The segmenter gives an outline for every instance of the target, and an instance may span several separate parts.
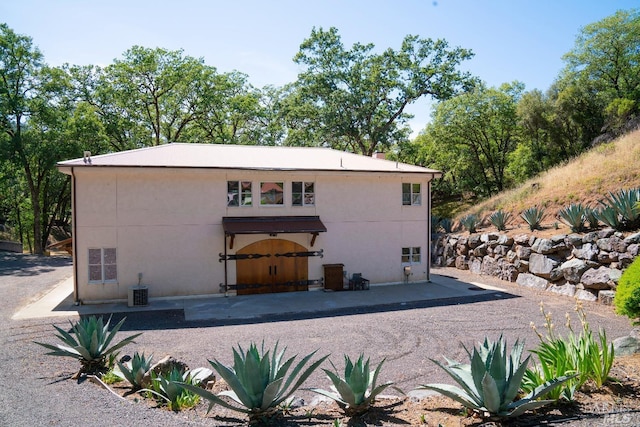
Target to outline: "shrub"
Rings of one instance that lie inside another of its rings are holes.
[[[294,367],[292,372],[288,375],[289,368],[293,365],[296,355],[282,362],[286,348],[279,352],[277,342],[271,355],[269,350],[265,351],[263,342],[261,352],[254,343],[251,343],[249,349],[245,352],[239,344],[237,349],[233,348],[234,358],[234,364],[232,368],[224,365],[216,360],[209,361],[215,370],[226,382],[231,389],[215,395],[206,390],[185,383],[180,385],[206,399],[210,402],[208,412],[217,404],[235,411],[248,414],[250,424],[271,419],[280,413],[279,407],[287,400],[328,356],[323,357],[305,368],[305,366],[314,355],[315,351],[306,356]],[[234,402],[230,403],[219,396],[228,397]]]
[[[91,316],[87,318],[82,318],[76,323],[71,323],[71,334],[54,325],[59,334],[55,336],[61,340],[64,344],[53,345],[45,343],[34,342],[52,351],[45,354],[56,356],[70,357],[79,360],[81,364],[80,374],[99,374],[107,371],[107,363],[111,365],[117,354],[117,350],[130,343],[142,333],[134,334],[112,345],[111,344],[126,318],[117,323],[110,332],[109,328],[111,317],[104,323],[101,317]]]
[[[508,212],[506,212],[499,210],[492,214],[489,218],[490,222],[500,231],[506,231],[506,226],[512,215]]]
[[[476,229],[479,224],[479,221],[476,215],[472,214],[471,214],[464,216],[460,221],[461,225],[471,234],[476,232]]]
[[[538,408],[552,402],[551,400],[535,400],[568,379],[567,377],[556,378],[543,384],[517,400],[527,366],[531,356],[521,361],[524,344],[517,341],[512,348],[510,354],[507,354],[505,341],[501,335],[497,342],[493,343],[486,338],[479,348],[474,347],[472,354],[465,348],[470,359],[470,364],[464,364],[449,360],[446,366],[432,359],[432,361],[442,368],[459,384],[461,388],[444,384],[431,384],[419,386],[421,388],[436,391],[459,402],[464,406],[475,411],[501,417],[513,417],[521,415],[526,411]]]
[[[361,415],[368,411],[370,407],[374,402],[377,395],[394,383],[388,382],[383,384],[377,385],[377,379],[384,361],[379,362],[374,372],[369,370],[369,358],[364,363],[362,353],[354,364],[347,355],[344,356],[345,362],[344,376],[340,377],[335,366],[331,363],[335,371],[324,369],[323,370],[332,382],[334,391],[332,392],[316,388],[309,389],[334,400],[349,415]]]
[[[623,273],[618,284],[614,301],[617,313],[629,317],[635,325],[640,324],[640,257],[637,257],[633,262]]]
[[[521,214],[521,216],[529,226],[530,230],[533,231],[537,229],[541,229],[541,225],[542,221],[545,217],[545,209],[541,207],[534,206],[525,210]]]
[[[561,209],[558,213],[561,220],[570,227],[572,232],[580,232],[584,231],[585,227],[586,215],[586,209],[582,204],[578,203],[576,204],[572,204],[568,206]]]

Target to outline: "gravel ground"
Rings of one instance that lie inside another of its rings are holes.
[[[515,298],[398,311],[228,326],[216,326],[203,322],[187,322],[177,313],[150,313],[128,316],[120,337],[139,331],[144,333],[120,354],[131,354],[136,350],[155,355],[156,360],[169,354],[193,367],[210,366],[206,360],[216,358],[227,364],[232,364],[232,346],[265,340],[269,347],[277,341],[288,347],[287,355],[304,355],[318,349],[318,355],[332,353],[331,359],[338,365],[345,353],[355,358],[361,351],[375,363],[386,357],[380,380],[393,382],[406,392],[424,383],[447,381],[446,375],[428,359],[445,356],[464,361],[463,345],[472,346],[487,336],[494,340],[503,333],[510,345],[517,338],[524,339],[528,347],[534,347],[538,342],[529,325],[532,320],[540,327],[543,323],[538,302],[543,301],[547,310],[553,313],[559,324],[564,324],[564,312],[573,312],[574,299],[527,289],[492,278],[476,276],[454,269],[437,269],[436,273],[501,287]],[[54,257],[48,258],[0,253],[0,292],[5,302],[0,307],[2,322],[0,330],[0,426],[60,425],[122,426],[145,425],[164,426],[187,425],[221,425],[219,420],[202,417],[203,409],[175,414],[165,410],[151,408],[146,404],[120,400],[94,384],[88,382],[78,383],[70,378],[80,366],[70,359],[45,356],[44,349],[34,344],[34,340],[55,343],[54,330],[51,325],[68,326],[68,319],[60,318],[15,321],[10,318],[18,310],[73,273],[69,258]],[[610,339],[628,334],[631,329],[628,319],[615,315],[611,307],[584,303],[592,329],[605,328]],[[328,388],[324,374],[318,370],[304,385]],[[298,395],[309,402],[316,396],[302,390]]]

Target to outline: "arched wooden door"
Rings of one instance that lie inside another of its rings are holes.
[[[237,255],[251,255],[251,257],[236,260],[236,282],[239,286],[237,290],[238,295],[279,292],[298,291],[308,290],[308,285],[296,283],[308,280],[308,257],[290,256],[298,252],[306,252],[306,248],[294,242],[281,239],[266,239],[246,246],[237,251]]]

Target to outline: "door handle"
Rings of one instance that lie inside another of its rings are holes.
[[[274,275],[277,275],[277,266],[274,266]]]
[[[269,275],[273,274],[272,273],[272,266],[269,266]]]

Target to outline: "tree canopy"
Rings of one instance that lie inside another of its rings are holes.
[[[640,124],[640,8],[618,13],[580,29],[573,48],[563,56],[566,66],[549,89],[528,91],[518,81],[491,88],[461,68],[474,56],[469,49],[450,47],[446,41],[407,35],[397,49],[379,49],[371,43],[345,47],[337,28],[313,28],[293,59],[301,70],[296,80],[281,87],[254,88],[240,70],[220,74],[216,68],[179,50],[133,46],[108,65],[49,67],[31,39],[0,23],[0,224],[9,222],[17,231],[17,236],[32,252],[43,253],[54,224],[68,225],[70,189],[68,178],[56,171],[55,162],[81,156],[85,149],[97,154],[174,142],[315,146],[325,146],[366,155],[385,150],[391,158],[443,170],[446,176],[435,184],[435,196],[492,195],[577,155],[594,144],[609,139]],[[411,142],[407,106],[424,96],[434,101],[431,123]]]
[[[460,64],[474,55],[470,50],[459,48],[449,49],[447,42],[443,40],[420,39],[416,36],[406,36],[399,50],[387,49],[380,53],[375,53],[373,44],[354,44],[350,50],[345,49],[336,28],[326,30],[313,28],[309,38],[303,41],[293,61],[304,67],[295,85],[294,95],[299,101],[300,109],[291,113],[314,117],[313,121],[305,124],[316,143],[368,155],[378,150],[386,150],[398,142],[406,140],[410,133],[406,123],[410,117],[405,111],[406,106],[424,96],[430,96],[437,100],[443,100],[472,87],[475,82],[471,75],[458,69]]]

